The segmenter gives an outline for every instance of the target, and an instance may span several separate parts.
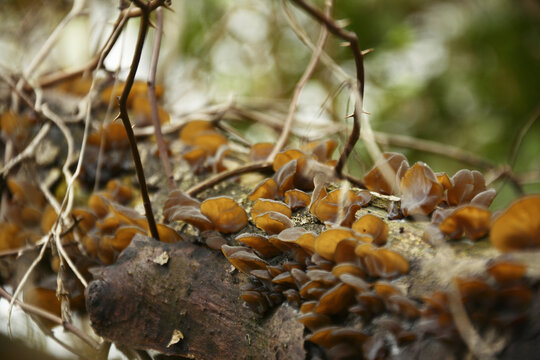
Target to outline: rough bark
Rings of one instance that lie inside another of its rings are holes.
[[[240,287],[245,278],[236,273],[222,255],[205,247],[186,242],[171,244],[162,243],[138,235],[121,255],[115,265],[101,269],[87,289],[87,308],[93,327],[98,334],[117,343],[140,349],[153,349],[165,354],[178,355],[199,359],[211,359],[228,357],[232,359],[263,358],[271,359],[288,358],[303,358],[303,326],[295,320],[292,308],[285,305],[263,320],[243,305],[240,296]],[[175,344],[168,346],[175,330],[179,330],[183,337]],[[169,260],[161,266],[157,258],[166,256]]]

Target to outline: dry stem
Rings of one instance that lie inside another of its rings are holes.
[[[288,113],[280,136],[272,151],[266,160],[272,161],[278,153],[282,150],[286,143],[292,128],[293,121],[300,95],[307,82],[312,75],[318,63],[328,36],[327,28],[323,25],[319,38],[317,46],[301,78],[296,85],[289,107]],[[326,14],[329,15],[332,5],[331,0],[326,2]]]
[[[140,60],[148,27],[149,26],[150,6],[140,1],[136,1],[136,5],[141,9],[142,13],[137,41],[132,63],[130,67],[130,71],[126,80],[124,88],[119,101],[120,112],[117,118],[121,119],[125,128],[129,141],[132,155],[138,179],[146,215],[151,235],[154,239],[159,240],[159,236],[148,192],[144,171],[138,150],[137,145],[130,120],[128,115],[127,104],[128,97],[134,82],[135,76]]]
[[[176,188],[168,155],[168,150],[165,144],[161,128],[161,123],[159,118],[156,95],[155,88],[155,82],[161,42],[163,30],[163,13],[161,8],[156,9],[157,21],[157,26],[154,41],[150,72],[148,80],[148,93],[151,110],[152,120],[154,127],[155,135],[163,170],[167,179],[168,188],[171,191]]]

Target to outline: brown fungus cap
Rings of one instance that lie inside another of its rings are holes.
[[[283,285],[294,286],[295,288],[296,284],[290,272],[287,271],[280,274],[272,279],[272,283]]]
[[[367,191],[355,192],[351,190],[344,191],[340,189],[337,189],[330,192],[324,197],[312,204],[310,211],[314,215],[323,223],[335,223],[339,222],[339,225],[350,226],[354,220],[357,209],[358,210],[362,207],[367,206],[371,200],[371,194]]]
[[[282,196],[288,190],[293,188],[294,184],[295,175],[297,170],[297,160],[292,160],[280,167],[275,173],[273,177],[277,185],[277,195]]]
[[[451,205],[458,205],[468,203],[478,194],[486,190],[486,187],[484,177],[481,173],[475,170],[461,169],[451,178],[453,186],[447,192],[447,202]]]
[[[216,250],[220,250],[223,245],[227,244],[226,240],[225,239],[222,235],[222,234],[217,231],[213,230],[207,230],[205,231],[201,231],[199,235],[200,238],[202,242],[206,244],[210,249]]]
[[[292,227],[283,230],[278,234],[277,239],[282,242],[289,243],[289,244],[293,243],[299,246],[307,252],[311,254],[315,252],[315,244],[316,234],[305,229],[301,227]]]
[[[385,300],[386,307],[388,311],[395,314],[405,318],[411,320],[417,319],[420,315],[420,311],[417,303],[405,296],[401,295],[392,295]]]
[[[254,219],[258,216],[266,212],[271,211],[277,212],[282,214],[289,218],[292,216],[292,212],[288,205],[283,202],[269,199],[258,199],[254,204],[251,213],[252,219]]]
[[[260,229],[271,235],[278,234],[284,230],[288,228],[293,226],[292,221],[286,216],[281,213],[273,211],[268,211],[256,216],[253,220],[254,224]]]
[[[301,304],[301,298],[297,290],[293,289],[288,289],[284,291],[283,290],[283,294],[287,300],[288,303],[296,307],[297,309]]]
[[[276,182],[273,178],[267,178],[257,185],[253,191],[249,194],[248,199],[252,201],[255,201],[262,198],[267,199],[274,199],[278,193],[278,186]]]
[[[526,266],[520,263],[513,261],[502,259],[495,259],[497,260],[490,261],[487,265],[487,272],[494,278],[497,283],[502,284],[508,284],[518,282],[524,279],[526,272]]]
[[[268,264],[263,260],[249,250],[248,248],[225,245],[222,246],[222,251],[225,256],[230,263],[236,268],[241,271],[248,274],[254,270],[265,270]]]
[[[355,249],[359,242],[358,238],[345,238],[338,242],[335,249],[333,261],[338,264],[341,263],[358,263],[358,258],[355,253]],[[364,242],[371,242],[367,235],[363,239]]]
[[[282,252],[270,243],[267,238],[263,235],[251,233],[245,233],[236,237],[235,240],[243,243],[249,246],[255,250],[264,257],[270,258],[278,255]]]
[[[121,223],[134,225],[146,229],[148,228],[147,218],[133,209],[113,202],[109,202],[109,208],[110,214],[117,218]]]
[[[490,237],[491,243],[498,249],[503,252],[521,251],[529,249],[536,249],[540,248],[540,195],[530,195],[517,200],[510,205],[506,210],[494,219],[491,226]]]
[[[473,240],[476,240],[486,235],[489,230],[491,219],[491,212],[485,208],[471,205],[465,205],[456,209],[439,224],[439,230],[448,237],[455,240],[460,239],[463,235]]]
[[[120,251],[126,248],[130,243],[133,237],[138,234],[146,235],[146,231],[143,229],[136,226],[124,226],[117,229],[114,236],[111,241],[111,246],[116,250]]]
[[[373,292],[362,292],[356,296],[357,304],[351,307],[349,311],[357,314],[361,316],[366,319],[370,319],[373,317],[383,313],[385,310],[385,304],[382,298],[378,295]]]
[[[263,161],[264,160],[269,156],[272,151],[274,147],[274,143],[257,143],[253,145],[252,145],[250,149],[248,157],[251,162]]]
[[[98,218],[102,218],[106,216],[109,212],[109,200],[102,195],[100,194],[95,193],[90,196],[88,201],[88,205],[93,212]]]
[[[401,181],[401,207],[402,211],[405,216],[420,215],[427,215],[432,212],[441,201],[443,193],[443,187],[437,180],[432,170],[425,163],[419,162],[407,171]]]
[[[326,162],[330,159],[332,154],[336,148],[338,144],[336,140],[331,139],[323,141],[316,141],[308,143],[302,146],[302,151],[310,154],[318,161],[322,163]]]
[[[195,120],[186,123],[180,131],[179,136],[180,140],[186,144],[191,145],[195,145],[195,141],[196,137],[205,132],[212,131],[215,129],[211,122],[202,120]]]
[[[184,221],[194,226],[201,231],[210,230],[214,227],[210,219],[201,213],[200,208],[200,202],[186,194],[180,190],[175,190],[170,192],[164,206],[163,213],[167,222],[174,221]]]
[[[333,315],[342,313],[347,310],[350,305],[354,302],[354,289],[347,284],[343,283],[339,283],[333,287],[329,289],[321,296],[317,305],[314,310],[315,313],[320,313],[328,315]]]
[[[481,192],[474,196],[470,203],[472,205],[488,208],[491,204],[495,197],[497,193],[495,189],[491,188]]]
[[[435,173],[437,180],[440,183],[444,190],[447,190],[453,187],[453,184],[447,173],[443,172],[439,172]]]
[[[385,244],[387,240],[389,232],[389,228],[385,221],[374,215],[370,214],[366,214],[354,222],[352,226],[353,230],[361,234],[367,234],[372,236],[374,244],[381,246]]]
[[[317,237],[315,241],[315,249],[316,253],[326,259],[333,261],[336,248],[340,241],[344,239],[349,239],[354,238],[354,234],[352,230],[348,228],[342,227],[337,227],[326,230],[320,233]]]
[[[324,286],[325,285],[321,283],[316,281],[308,281],[307,283],[302,286],[299,290],[299,293],[303,299],[319,299],[328,289],[328,287]]]
[[[301,304],[300,308],[300,312],[305,313],[312,312],[315,308],[317,304],[317,301],[315,300],[308,300],[310,301],[305,301]]]
[[[314,313],[315,312],[306,312],[298,317],[298,321],[302,323],[305,327],[311,331],[314,331],[320,328],[331,325],[332,323],[331,319],[327,315]]]
[[[295,160],[299,158],[304,157],[305,155],[302,151],[294,149],[289,149],[291,150],[286,150],[279,153],[276,156],[273,163],[273,171],[277,171],[283,166],[290,162],[291,160]]]
[[[377,282],[373,284],[373,289],[377,295],[381,296],[382,298],[387,299],[391,296],[396,295],[402,295],[402,293],[400,289],[388,282],[382,281],[377,281]]]
[[[262,315],[269,309],[269,305],[264,295],[257,291],[252,290],[249,290],[242,292],[241,297],[246,303],[247,306],[257,314]]]
[[[363,278],[347,273],[339,275],[339,278],[342,282],[348,285],[355,290],[358,294],[361,293],[368,292],[369,290],[369,285]]]
[[[248,216],[242,207],[236,203],[234,199],[224,196],[219,196],[221,197],[209,198],[202,202],[200,208],[203,215],[210,219],[213,224],[215,229],[223,233],[232,233],[237,232],[244,228],[248,223]]]
[[[296,284],[297,288],[300,288],[306,283],[310,280],[306,273],[302,270],[297,268],[294,268],[290,270],[291,275]]]
[[[389,279],[397,277],[408,273],[410,266],[407,260],[397,252],[384,248],[376,248],[372,245],[368,243],[357,245],[355,252],[361,259],[362,264],[370,277],[379,277]]]
[[[82,232],[86,233],[90,231],[95,225],[97,219],[95,215],[91,212],[87,210],[79,208],[72,209],[72,216],[76,219],[77,223],[77,228],[81,230]]]
[[[306,207],[310,205],[311,199],[310,195],[300,190],[296,189],[292,189],[285,192],[285,201],[292,210],[295,210],[301,208]]]
[[[376,192],[387,195],[396,194],[399,190],[399,183],[404,174],[409,168],[408,162],[405,156],[399,153],[385,152],[387,153],[383,153],[383,159],[376,164],[364,177],[364,182],[367,189]],[[393,172],[394,178],[386,180],[381,169],[383,163],[387,164]]]
[[[367,276],[364,269],[360,266],[355,263],[349,262],[341,262],[334,266],[331,271],[335,276],[339,277],[346,274],[349,275],[361,278],[362,279],[366,279]],[[354,253],[354,250],[351,251]],[[341,243],[337,245],[339,246]]]
[[[333,347],[341,343],[347,343],[359,345],[368,339],[368,335],[362,331],[351,327],[344,327],[332,326],[330,327],[326,327],[318,330],[312,334],[307,336],[306,340],[314,343],[328,349]]]
[[[306,274],[310,280],[317,281],[329,286],[333,286],[334,285],[338,282],[338,278],[330,272],[325,270],[316,269],[312,269],[307,271]]]

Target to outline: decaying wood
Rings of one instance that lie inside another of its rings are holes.
[[[246,278],[231,270],[231,266],[221,254],[204,247],[187,242],[172,244],[161,243],[146,237],[137,236],[121,255],[116,263],[99,271],[87,290],[87,308],[93,327],[98,334],[117,343],[140,349],[153,349],[165,354],[176,355],[199,359],[214,359],[226,357],[232,359],[261,358],[271,359],[286,358],[304,359],[303,340],[303,326],[296,321],[292,307],[282,307],[269,316],[263,319],[244,306],[240,297],[240,287]],[[177,343],[169,345],[176,329],[181,332]],[[169,258],[162,266],[160,261]]]
[[[176,355],[199,359],[229,358],[238,359],[306,359],[306,349],[310,358],[310,346],[304,346],[304,327],[296,320],[298,312],[285,303],[262,318],[241,304],[240,289],[248,280],[246,275],[235,271],[220,252],[188,241],[172,244],[161,243],[138,235],[121,255],[116,264],[100,269],[87,290],[87,308],[93,327],[98,334],[116,343],[140,349],[153,349],[165,354]],[[454,277],[483,276],[487,262],[500,254],[485,240],[474,242],[454,242],[435,245],[426,243],[422,237],[427,220],[388,220],[390,235],[386,246],[405,256],[411,264],[411,272],[393,281],[409,298],[418,299],[439,290],[448,291]],[[498,359],[530,358],[539,351],[540,328],[534,319],[540,319],[540,294],[536,290],[527,325],[521,333],[508,333],[497,339],[504,342],[505,349],[498,354]],[[393,359],[460,359],[468,352],[465,346],[458,347],[430,337],[420,337],[387,358]],[[208,191],[202,197],[214,196],[217,192],[230,194],[249,211],[248,191],[246,187],[228,182]],[[376,196],[371,206],[360,210],[356,216],[371,213],[387,219],[386,209],[390,202],[397,200],[392,197]],[[293,214],[293,223],[318,233],[323,226],[304,209]],[[357,318],[344,319],[349,326],[360,328],[364,326]],[[368,326],[371,332],[385,331],[372,324]],[[169,345],[175,330],[179,331],[175,344]]]

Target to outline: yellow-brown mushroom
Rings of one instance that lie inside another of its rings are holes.
[[[201,213],[211,221],[215,229],[223,233],[232,233],[237,232],[244,228],[248,223],[248,216],[242,207],[236,203],[234,199],[224,196],[209,198],[202,202],[200,207]]]
[[[491,243],[498,249],[503,252],[520,251],[540,248],[540,215],[540,195],[529,195],[515,201],[502,213],[494,219],[491,226],[490,237]]]

